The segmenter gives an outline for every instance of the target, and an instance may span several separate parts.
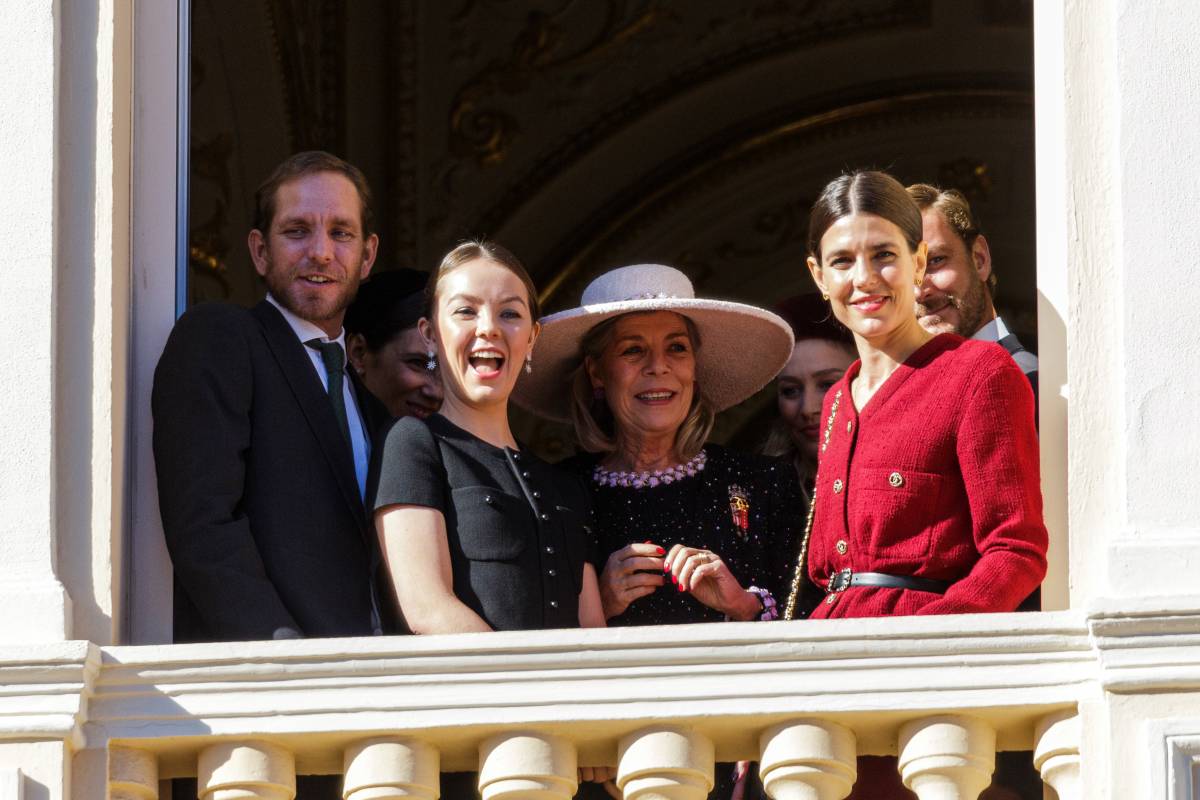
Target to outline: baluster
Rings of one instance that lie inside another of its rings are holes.
[[[479,749],[479,789],[484,800],[568,800],[575,794],[578,784],[576,751],[572,743],[555,736],[534,732],[501,733],[483,742]]]
[[[111,746],[108,751],[108,770],[109,800],[158,800],[158,763],[153,753],[133,748],[120,746]]]
[[[944,715],[909,722],[901,728],[899,766],[904,784],[918,795],[921,800],[975,800],[990,783],[995,761],[995,731],[987,724],[971,717]]]
[[[1038,722],[1035,731],[1035,744],[1034,763],[1044,782],[1052,787],[1060,800],[1082,800],[1080,743],[1081,739],[1081,721],[1074,708],[1046,716]]]
[[[625,800],[704,800],[714,785],[714,750],[712,742],[706,737],[689,729],[665,726],[657,726],[635,732],[624,737],[619,744],[619,763],[616,783],[623,793]]]
[[[197,783],[200,800],[291,800],[295,797],[295,768],[293,754],[283,747],[262,741],[229,741],[215,744],[200,752],[197,771]]]
[[[434,800],[440,795],[440,753],[434,748],[418,739],[406,738],[377,738],[358,742],[346,748],[343,761],[344,783],[343,796],[345,800],[392,800],[396,798],[420,798],[424,800]]]
[[[760,776],[767,795],[775,800],[841,800],[849,794],[857,777],[856,738],[852,731],[838,724],[820,720],[796,720],[777,725],[764,732],[760,738]]]

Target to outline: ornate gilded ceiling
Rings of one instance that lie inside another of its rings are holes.
[[[1034,310],[1032,44],[1030,0],[570,0],[451,0],[400,2],[389,0],[194,0],[192,34],[192,296],[252,301],[262,291],[243,251],[254,188],[276,162],[295,149],[320,146],[362,165],[375,189],[381,228],[381,266],[433,266],[443,251],[465,236],[494,236],[528,263],[551,309],[571,303],[592,274],[619,263],[655,259],[680,265],[703,291],[765,303],[804,288],[802,235],[808,206],[819,187],[845,167],[876,166],[892,169],[903,179],[944,181],[971,191],[992,240],[1004,306],[1020,330],[1030,333]]]

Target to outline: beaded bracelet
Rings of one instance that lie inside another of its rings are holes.
[[[758,619],[764,621],[770,621],[778,618],[779,612],[775,599],[769,590],[751,585],[747,590],[754,593],[759,597],[763,609]]]

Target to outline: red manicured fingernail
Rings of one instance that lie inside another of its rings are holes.
[[[663,555],[665,554],[665,550],[661,547],[656,547],[658,555]]]
[[[664,574],[668,573],[670,572],[670,568],[669,564],[664,563],[663,570]]]
[[[678,580],[677,577],[672,574],[671,579],[674,584],[678,584]]]
[[[642,543],[647,544],[651,544],[652,542],[652,540],[646,540]]]
[[[682,593],[686,591],[684,585],[682,584],[677,584],[678,591]]]

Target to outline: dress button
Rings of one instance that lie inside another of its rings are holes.
[[[540,499],[541,495],[540,491],[536,490],[532,491],[532,496],[536,499]]]
[[[513,460],[515,461],[519,461],[520,459],[520,453],[516,452],[515,451],[512,455]]]
[[[486,495],[488,496],[485,496],[484,500],[486,504],[490,505],[494,503],[494,498],[490,495]]]
[[[836,543],[836,549],[839,554],[844,555],[848,552],[848,545],[847,541],[843,539],[839,539]]]
[[[527,479],[530,477],[530,473],[527,471],[523,471],[521,476]]]
[[[552,568],[547,571],[548,576],[554,578],[557,574],[556,570]]]
[[[904,485],[905,481],[901,473],[897,471],[893,471],[888,478],[890,485],[895,488],[898,488]]]
[[[552,599],[549,603],[550,607],[553,608],[557,609],[559,605],[558,601]]]
[[[847,433],[851,433],[853,430],[854,424],[853,420],[848,420],[846,425],[846,429]]]
[[[549,554],[553,555],[555,551],[553,546],[547,546],[545,547],[545,551],[548,555]]]
[[[833,483],[833,490],[835,493],[841,493],[844,487],[844,482],[840,479],[836,479]]]
[[[547,513],[542,513],[541,515],[540,513],[540,517],[543,521],[547,521],[550,519],[550,515]]]

